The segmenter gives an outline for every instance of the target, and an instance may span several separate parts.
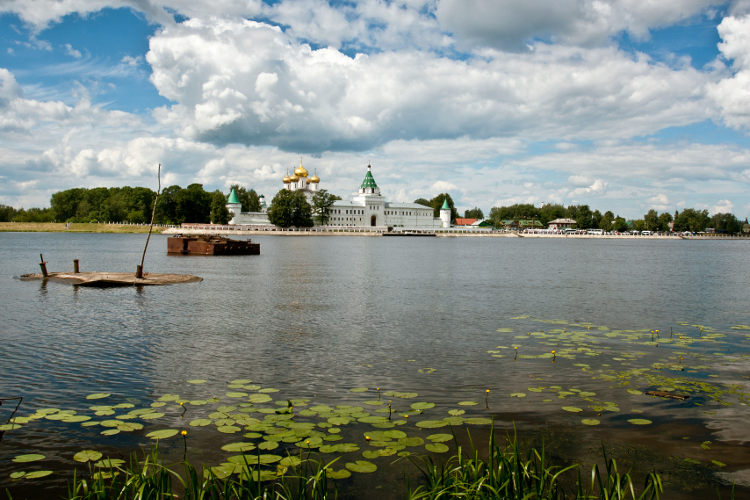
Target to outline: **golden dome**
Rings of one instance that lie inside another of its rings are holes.
[[[295,172],[290,178],[291,181],[293,182],[297,182],[300,178],[296,172],[295,170]]]
[[[283,179],[283,183],[286,184],[290,183],[291,181],[291,179],[288,174],[288,170],[287,172],[287,174]]]
[[[301,161],[300,164],[298,168],[294,170],[294,174],[300,177],[306,177],[308,176],[308,172],[303,166]]]
[[[320,181],[320,179],[315,173],[309,180],[310,183],[319,183]]]

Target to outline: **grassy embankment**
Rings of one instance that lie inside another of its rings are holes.
[[[148,233],[149,228],[148,224],[142,225],[112,224],[100,223],[30,223],[0,222],[0,232],[62,232],[85,233]],[[154,226],[153,233],[160,233],[164,228],[161,226]]]

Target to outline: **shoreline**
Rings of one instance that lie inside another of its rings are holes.
[[[319,228],[285,229],[270,227],[251,229],[245,226],[215,225],[196,225],[196,227],[182,227],[162,225],[154,225],[152,232],[156,234],[174,235],[178,234],[189,235],[258,236],[350,236],[381,237],[388,231],[384,228]],[[590,239],[607,239],[611,240],[634,239],[663,240],[750,240],[750,235],[695,235],[691,236],[677,235],[640,235],[622,234],[616,235],[564,234],[476,231],[461,229],[416,230],[416,236],[434,235],[439,238],[458,238],[462,237],[479,238]],[[80,223],[30,223],[0,222],[0,232],[49,232],[72,233],[141,234],[148,234],[149,224]],[[410,237],[410,234],[396,234],[400,237]]]

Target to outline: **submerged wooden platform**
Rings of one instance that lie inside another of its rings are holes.
[[[195,275],[159,273],[144,273],[142,278],[136,277],[135,273],[117,272],[105,272],[95,271],[93,272],[48,272],[46,277],[41,274],[26,274],[21,276],[21,280],[44,280],[65,283],[78,286],[105,287],[140,286],[163,285],[198,282],[203,279]]]

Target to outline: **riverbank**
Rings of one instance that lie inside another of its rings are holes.
[[[246,236],[271,235],[278,236],[359,236],[380,237],[387,233],[387,228],[353,227],[337,227],[290,228],[284,229],[273,226],[260,226],[255,229],[251,226],[196,224],[179,227],[168,225],[154,225],[152,233],[161,234],[203,235]],[[437,237],[512,238],[591,239],[620,239],[678,240],[682,239],[699,240],[750,240],[750,235],[736,236],[713,234],[704,234],[688,236],[680,234],[658,235],[604,234],[600,235],[588,234],[562,234],[495,231],[481,231],[466,229],[450,228],[452,229],[421,230],[420,235],[433,235]],[[0,222],[0,232],[47,232],[144,234],[149,232],[149,224],[78,223],[28,223]]]
[[[0,232],[60,232],[83,233],[123,233],[127,234],[138,233],[148,233],[149,229],[149,224],[121,224],[99,223],[30,223],[0,222]],[[154,225],[153,230],[154,233],[159,233],[171,226]]]

